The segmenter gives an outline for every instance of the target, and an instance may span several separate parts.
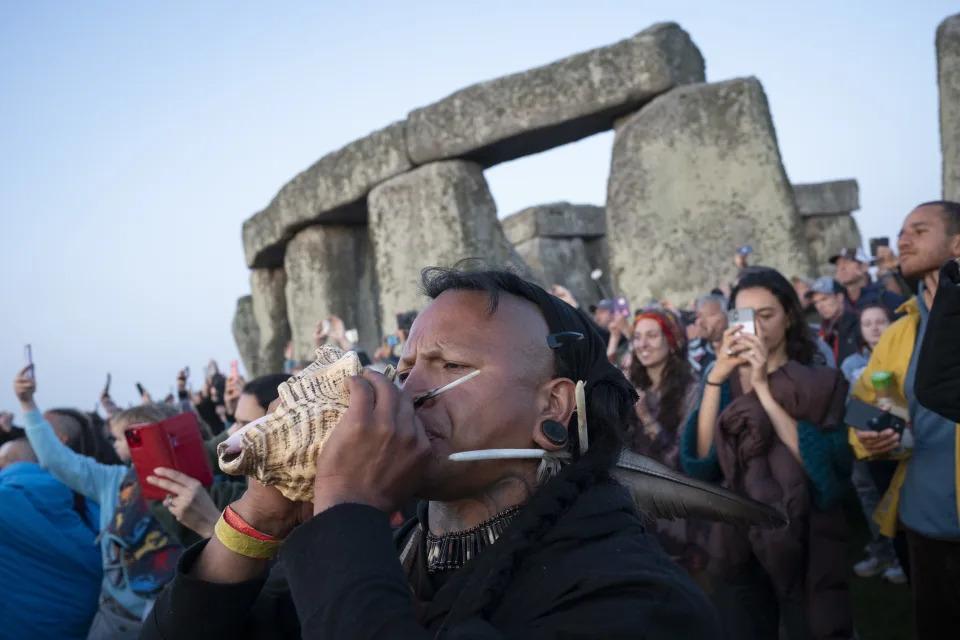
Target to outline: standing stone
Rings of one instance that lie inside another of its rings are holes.
[[[485,167],[552,148],[610,129],[617,117],[634,111],[654,97],[679,85],[705,81],[703,56],[686,32],[674,22],[654,25],[629,39],[568,57],[542,67],[476,84],[461,90],[436,103],[409,113],[406,133],[409,156],[416,165],[461,156]]]
[[[506,239],[497,217],[495,204],[479,165],[464,161],[448,161],[429,164],[392,179],[373,189],[368,200],[370,227],[380,293],[380,315],[385,333],[396,331],[395,313],[421,309],[426,301],[419,291],[421,269],[431,266],[452,266],[463,258],[482,258],[497,266],[511,266],[526,277],[532,277],[530,270]]]
[[[804,232],[814,264],[819,275],[829,275],[835,272],[835,266],[828,263],[829,259],[845,247],[862,247],[863,241],[852,212],[859,209],[859,191],[857,181],[851,179],[828,182],[792,185],[799,214],[803,218]]]
[[[616,132],[606,207],[611,270],[618,290],[632,301],[668,298],[679,305],[691,301],[717,285],[734,280],[736,273],[732,258],[736,246],[752,243],[762,264],[779,269],[786,274],[811,274],[812,266],[791,189],[783,169],[768,105],[761,84],[754,77],[679,88],[658,98],[622,124]]]
[[[247,263],[251,267],[279,267],[283,265],[283,255],[286,244],[298,230],[315,222],[330,224],[358,224],[366,222],[365,198],[372,187],[411,168],[411,164],[406,152],[403,122],[398,122],[353,142],[338,150],[326,155],[285,185],[267,207],[243,223],[243,239]]]
[[[254,316],[252,296],[248,295],[238,299],[235,314],[232,325],[232,332],[248,379],[252,379],[262,373],[259,363],[259,350],[260,342],[259,329]]]
[[[367,226],[341,226],[323,225],[309,227],[298,233],[288,245],[285,257],[286,289],[286,307],[292,335],[296,360],[314,359],[314,331],[316,323],[334,314],[342,319],[346,329],[356,328],[361,346],[370,356],[379,345],[381,333],[378,312],[376,275]]]
[[[253,313],[259,330],[259,340],[258,363],[260,368],[259,375],[283,372],[284,351],[290,338],[290,329],[287,318],[285,294],[285,275],[283,269],[254,269],[251,273],[251,284]]]
[[[607,265],[602,253],[593,248],[596,241],[602,241],[606,231],[605,213],[602,207],[559,202],[527,208],[503,219],[502,224],[506,236],[539,280],[547,285],[558,284],[565,286],[583,307],[597,302],[601,296],[597,283],[591,279],[591,272],[597,267],[606,273]]]
[[[936,45],[938,61],[938,76],[940,95],[940,125],[942,156],[943,199],[960,202],[960,13],[946,19],[939,25],[936,35]]]

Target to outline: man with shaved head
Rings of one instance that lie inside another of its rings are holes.
[[[224,513],[217,535],[185,553],[173,584],[158,598],[142,638],[183,638],[201,625],[208,637],[361,638],[684,638],[711,639],[720,636],[716,614],[704,595],[644,530],[630,494],[609,475],[637,399],[634,388],[607,358],[605,345],[585,314],[510,272],[489,270],[427,269],[422,284],[431,301],[414,321],[397,367],[399,388],[376,372],[348,379],[349,407],[318,453],[312,504],[292,503],[277,490],[251,480],[247,493]],[[421,498],[417,516],[392,536],[388,515],[412,497]],[[413,400],[472,374],[468,382],[425,401]],[[283,549],[272,576],[268,559],[282,541]],[[478,452],[483,459],[450,459],[465,452]],[[280,570],[285,576],[286,592],[273,581]],[[586,383],[578,407],[577,381]],[[488,458],[492,449],[507,457]]]

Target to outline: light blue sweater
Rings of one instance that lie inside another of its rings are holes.
[[[104,571],[102,591],[108,594],[133,616],[142,619],[148,601],[133,592],[130,587],[125,568],[121,560],[111,561],[114,540],[105,532],[115,513],[120,486],[128,471],[127,465],[104,465],[90,457],[76,453],[60,441],[52,427],[38,409],[24,414],[25,431],[40,464],[65,485],[100,505],[99,526],[100,533],[99,542]],[[118,568],[123,578],[115,585],[109,574],[116,574]]]

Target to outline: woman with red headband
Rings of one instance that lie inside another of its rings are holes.
[[[676,470],[680,469],[679,452],[682,430],[686,417],[692,410],[698,398],[697,378],[687,357],[687,338],[679,320],[671,311],[659,309],[651,309],[639,314],[634,321],[632,337],[632,358],[628,376],[636,388],[639,398],[635,406],[637,422],[627,433],[627,444],[632,450],[652,458]],[[694,576],[706,569],[707,555],[705,550],[707,526],[687,521],[657,521],[652,530],[665,550]]]

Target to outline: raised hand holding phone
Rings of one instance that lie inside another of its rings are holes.
[[[24,351],[26,363],[27,366],[25,370],[28,377],[33,377],[34,373],[34,367],[32,357],[32,348],[30,344],[25,344]]]

